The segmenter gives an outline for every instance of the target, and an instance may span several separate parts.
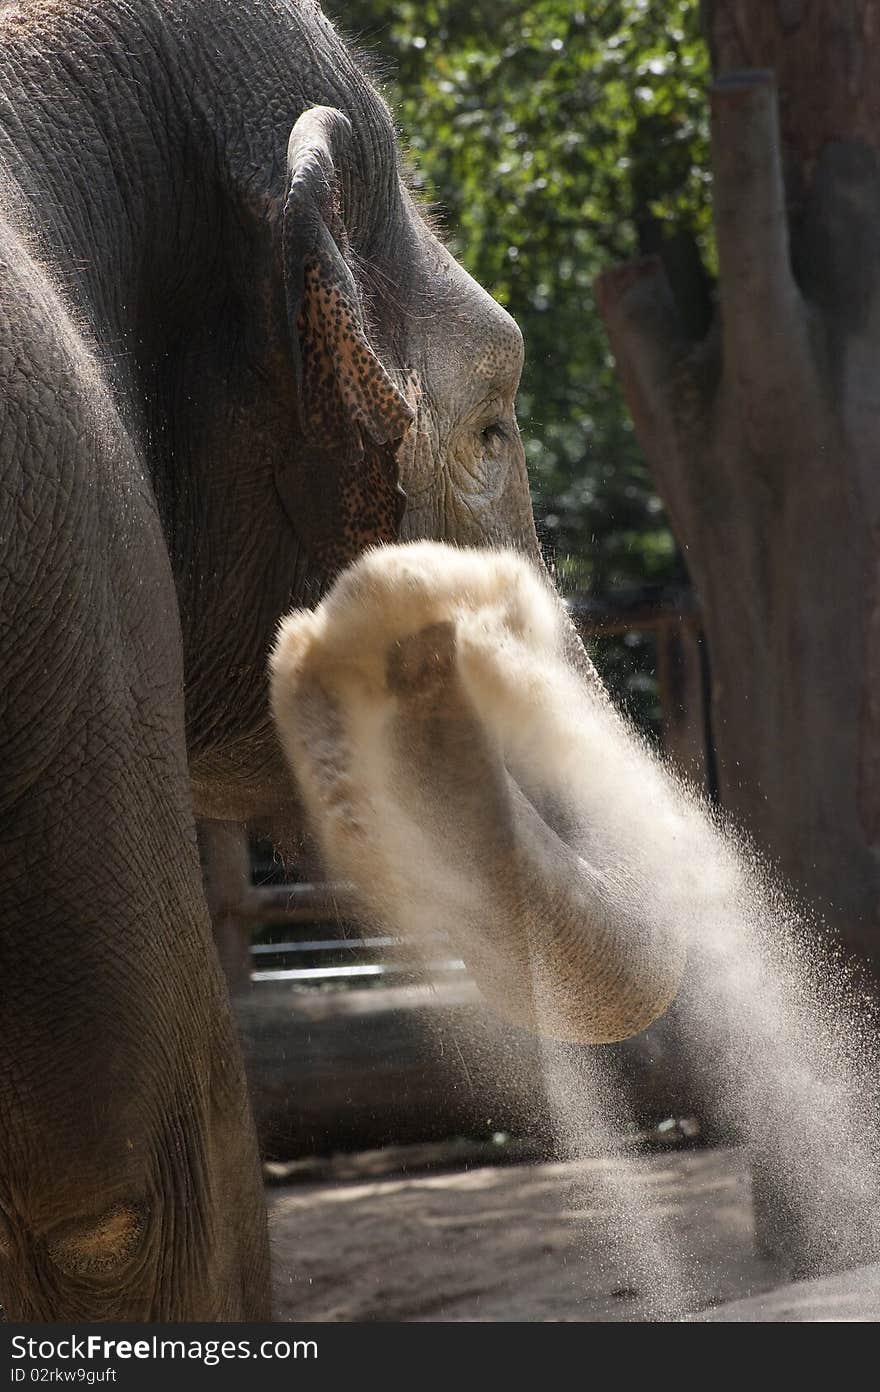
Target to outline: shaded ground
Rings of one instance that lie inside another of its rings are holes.
[[[764,1295],[736,1302],[696,1317],[702,1322],[874,1322],[880,1319],[880,1264],[874,1264],[823,1278],[784,1286]]]
[[[650,1278],[634,1273],[624,1251],[606,1230],[608,1159],[457,1169],[451,1172],[304,1184],[269,1191],[277,1318],[322,1321],[638,1321],[656,1317]],[[705,1150],[633,1157],[625,1163],[641,1170],[655,1215],[664,1216],[670,1258],[687,1269],[695,1287],[681,1314],[758,1294],[780,1284],[779,1273],[755,1252],[749,1175],[743,1154],[735,1150]]]

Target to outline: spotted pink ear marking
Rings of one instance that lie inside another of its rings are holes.
[[[397,540],[405,503],[399,480],[400,451],[411,431],[416,413],[373,348],[366,329],[358,284],[347,258],[349,240],[338,173],[339,162],[350,154],[353,130],[349,117],[336,108],[316,106],[301,113],[290,132],[282,226],[283,272],[288,319],[298,380],[302,448],[294,467],[276,469],[276,486],[292,523],[307,548],[316,579],[328,580],[370,546]]]
[[[309,427],[333,438],[349,433],[352,423],[366,430],[378,443],[402,438],[412,421],[414,413],[369,345],[359,321],[355,305],[322,256],[311,258],[305,269],[303,297],[298,322]]]
[[[396,541],[406,500],[399,486],[397,453],[410,428],[415,414],[368,344],[351,297],[334,275],[331,262],[319,252],[305,266],[303,295],[297,319],[302,365],[302,388],[305,422],[309,434],[337,458],[332,534],[318,542],[313,553],[315,563],[328,578],[358,557],[368,546]]]

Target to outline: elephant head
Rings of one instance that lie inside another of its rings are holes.
[[[543,571],[514,406],[523,357],[522,337],[512,318],[449,256],[404,185],[389,115],[369,85],[353,78],[346,111],[322,103],[300,113],[285,144],[283,195],[258,210],[269,249],[245,259],[255,283],[253,337],[277,401],[290,406],[267,428],[264,381],[232,419],[214,411],[201,456],[249,455],[247,477],[268,471],[297,545],[280,549],[280,574],[289,576],[293,556],[302,582],[289,596],[265,582],[273,543],[254,552],[252,531],[244,537],[243,567],[263,567],[256,589],[282,608],[328,599],[335,615],[358,589],[359,557],[398,542],[430,541],[516,554],[511,570],[484,558],[497,612],[505,582],[527,595],[541,632],[551,627],[553,661],[592,686],[594,704],[612,720],[595,673]],[[479,975],[487,994],[511,1017],[568,1038],[599,1040],[623,1037],[645,1026],[674,995],[681,964],[679,937],[668,922],[656,930],[594,879],[589,865],[537,808],[529,791],[535,768],[516,771],[499,748],[495,721],[473,707],[459,630],[442,608],[439,615],[387,636],[382,690],[400,705],[393,766],[409,768],[411,814],[429,783],[414,772],[426,762],[425,729],[458,747],[455,779],[451,746],[446,766],[459,843],[476,862],[463,894],[474,926],[461,950]],[[401,924],[406,887],[376,889],[380,856],[373,845],[371,873],[354,873],[351,837],[328,833],[325,795],[310,774],[309,740],[323,748],[327,731],[356,718],[319,676],[296,687],[278,723],[307,817],[331,866],[369,884],[369,911],[376,920]],[[256,716],[252,731],[194,759],[194,774],[228,797],[230,749],[251,820],[291,792],[279,775],[275,737]],[[431,698],[406,696],[408,661],[396,669],[389,654],[395,644],[425,644],[425,627],[453,645],[427,661],[428,669],[444,673]],[[426,570],[445,579],[466,569],[465,589],[478,582],[472,559]],[[505,828],[504,852],[487,845],[482,866],[475,849],[482,837],[497,838]],[[363,812],[371,785],[361,769],[355,799]],[[466,908],[452,899],[439,918],[461,920]],[[333,779],[348,779],[346,760],[336,751]],[[382,564],[398,565],[386,548],[383,560],[364,562],[371,577]],[[192,664],[196,671],[206,635],[199,624]],[[479,768],[488,800],[480,804],[472,777]],[[396,612],[400,596],[388,591],[385,602]],[[540,810],[557,799],[548,787]],[[263,691],[252,686],[256,713]],[[430,805],[443,805],[435,786]]]
[[[421,537],[454,541],[458,545],[514,544],[537,554],[523,450],[518,435],[513,405],[523,359],[522,337],[513,319],[444,251],[399,180],[383,236],[387,248],[367,260],[352,257],[345,210],[345,171],[356,151],[351,119],[336,109],[321,107],[305,111],[293,128],[287,151],[287,188],[283,216],[284,277],[288,325],[294,352],[304,467],[279,473],[279,490],[296,529],[306,539],[316,568],[325,582],[371,545]]]
[[[187,417],[189,471],[196,474],[202,510],[216,511],[201,531],[206,552],[222,541],[224,550],[206,558],[199,568],[220,578],[215,589],[192,583],[191,523],[168,527],[184,541],[177,567],[190,686],[189,709],[193,773],[199,806],[212,815],[254,819],[287,796],[277,780],[275,739],[265,720],[263,657],[275,621],[290,605],[316,602],[342,570],[372,545],[420,539],[512,548],[542,567],[514,404],[523,358],[522,336],[513,320],[454,260],[432,231],[402,180],[390,118],[371,88],[360,110],[313,106],[297,117],[287,142],[283,191],[250,215],[254,241],[243,258],[250,278],[246,340],[261,371],[231,374],[226,340],[190,353],[179,392],[191,403]],[[217,687],[200,678],[206,652],[228,681],[223,706],[236,725],[217,719]],[[250,636],[242,635],[238,613],[243,589],[262,597]]]
[[[299,423],[304,444],[298,470],[280,469],[276,483],[294,527],[306,541],[323,592],[334,586],[317,615],[290,620],[274,656],[274,712],[286,753],[329,866],[362,887],[367,914],[406,933],[419,924],[460,925],[453,938],[491,1000],[514,1020],[565,1038],[601,1042],[635,1033],[662,1011],[678,988],[682,943],[676,926],[609,889],[618,867],[590,865],[545,814],[564,806],[530,759],[520,768],[499,731],[512,708],[547,741],[570,739],[571,729],[550,729],[567,681],[588,684],[598,719],[615,724],[594,672],[542,570],[514,407],[523,354],[522,338],[512,319],[453,261],[431,232],[398,179],[385,236],[394,251],[393,278],[387,255],[354,256],[348,231],[355,135],[350,119],[337,110],[320,106],[300,116],[289,139],[283,225],[285,304],[296,369]],[[489,620],[519,652],[521,669],[551,664],[536,689],[519,689],[510,662],[492,663],[499,650],[476,637]],[[389,543],[424,538],[454,543],[456,548],[395,548]],[[407,863],[421,867],[415,883],[406,878]]]

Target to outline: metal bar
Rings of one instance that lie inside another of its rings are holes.
[[[250,949],[253,956],[259,956],[300,952],[317,952],[341,949],[350,950],[377,950],[400,945],[400,940],[393,937],[378,937],[372,938],[339,938],[297,942],[269,943],[253,944]]]
[[[347,967],[254,970],[251,975],[252,981],[313,981],[336,979],[351,979],[406,974],[415,976],[434,975],[447,972],[460,972],[466,970],[464,962],[458,959],[448,959],[444,961],[409,965],[395,963],[383,964],[364,964]]]

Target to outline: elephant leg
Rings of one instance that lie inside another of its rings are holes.
[[[260,1172],[241,1061],[204,905],[180,741],[161,751],[157,734],[165,712],[88,703],[76,749],[65,743],[62,763],[53,762],[16,806],[14,833],[0,875],[3,913],[0,937],[0,1205],[0,1302],[13,1320],[164,1320],[260,1319],[268,1316],[268,1265]]]
[[[54,415],[35,388],[35,402],[24,399],[19,435],[30,447],[11,477],[13,583],[2,594],[5,625],[0,634],[0,692],[3,708],[0,869],[0,1302],[11,1320],[165,1320],[266,1319],[269,1308],[268,1254],[261,1178],[241,1059],[201,886],[185,751],[181,644],[174,587],[156,509],[126,435],[86,371],[68,342],[61,345],[73,365],[57,377]]]

